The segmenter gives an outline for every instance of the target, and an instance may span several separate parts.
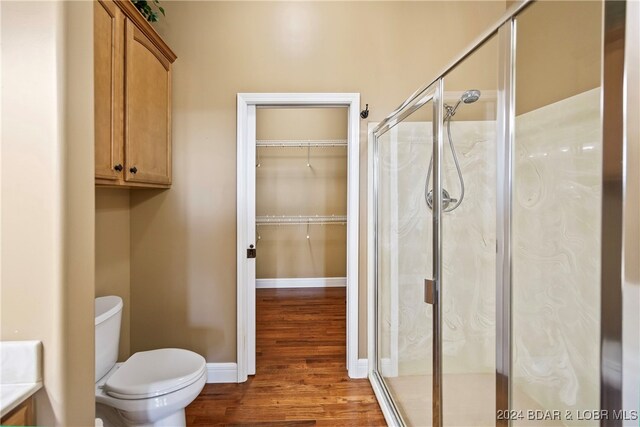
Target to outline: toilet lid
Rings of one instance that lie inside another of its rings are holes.
[[[126,399],[140,399],[163,395],[186,387],[194,382],[202,376],[206,370],[206,363],[204,358],[198,354],[187,350],[170,348],[134,353],[106,382],[104,388],[107,394],[117,398]]]

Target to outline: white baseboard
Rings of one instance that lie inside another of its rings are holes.
[[[263,279],[256,279],[256,289],[269,288],[299,288],[322,287],[346,287],[346,277],[332,277],[330,278],[285,278]]]
[[[237,383],[237,363],[207,363],[207,383]],[[351,373],[350,378],[368,378],[368,359],[358,359],[355,372]]]
[[[237,363],[207,363],[207,383],[237,383]],[[355,372],[350,372],[350,378],[368,378],[368,359],[358,359]],[[383,371],[387,364],[390,360],[383,360]]]
[[[237,376],[237,363],[207,363],[207,383],[236,383],[238,379]]]
[[[356,368],[355,372],[351,373],[350,371],[350,377],[353,378],[367,378],[368,376],[368,359],[358,359],[357,361]]]

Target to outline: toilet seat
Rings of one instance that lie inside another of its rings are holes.
[[[203,357],[193,352],[183,349],[167,348],[136,353],[120,366],[114,374],[109,377],[104,385],[104,391],[111,397],[128,400],[149,398],[164,395],[186,387],[192,384],[202,377],[206,370],[206,363]]]

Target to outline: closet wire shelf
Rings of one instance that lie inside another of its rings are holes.
[[[256,140],[256,147],[298,147],[302,148],[315,147],[347,147],[347,140]]]
[[[347,215],[328,215],[322,216],[318,215],[312,216],[268,216],[256,216],[256,225],[302,225],[317,224],[321,225],[334,224],[341,224],[346,225],[347,221]]]
[[[334,147],[347,147],[349,141],[345,140],[256,140],[256,147],[262,147],[307,148],[307,161],[306,166],[311,168],[311,148],[321,147],[319,148]],[[261,167],[260,155],[258,150],[256,150],[256,167],[259,168]]]
[[[311,236],[309,231],[310,225],[331,225],[335,224],[342,225],[347,225],[347,216],[343,215],[339,216],[335,215],[328,215],[322,216],[318,215],[314,216],[265,216],[256,216],[256,229],[258,242],[261,238],[259,227],[262,225],[306,225],[306,239],[310,240]]]

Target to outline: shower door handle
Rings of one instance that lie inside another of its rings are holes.
[[[429,279],[425,279],[424,286],[424,302],[433,305],[435,300],[435,280]]]

